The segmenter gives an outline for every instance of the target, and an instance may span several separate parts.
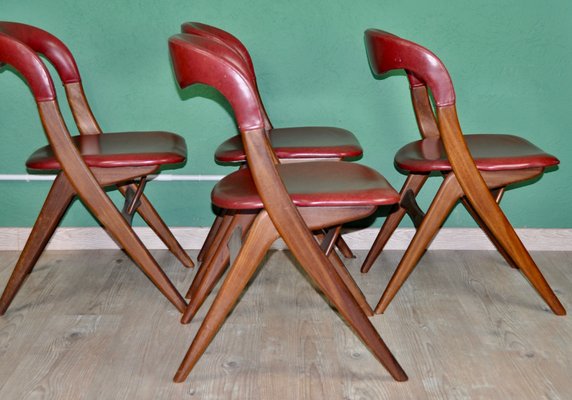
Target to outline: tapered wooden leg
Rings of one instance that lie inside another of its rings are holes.
[[[454,174],[449,174],[445,179],[434,199],[426,215],[414,236],[374,311],[377,314],[383,313],[400,288],[411,273],[426,250],[429,244],[461,196],[462,192]]]
[[[343,237],[340,235],[337,240],[336,242],[336,246],[341,253],[344,257],[349,259],[353,258],[357,258],[347,244]]]
[[[328,256],[328,258],[334,267],[334,268],[340,277],[351,292],[365,314],[369,317],[374,316],[373,310],[367,301],[363,293],[335,251],[332,251]]]
[[[217,253],[226,251],[227,247],[226,245],[228,241],[227,233],[232,234],[227,232],[230,225],[233,223],[235,212],[233,211],[226,210],[225,215],[223,216],[215,234],[211,241],[211,243],[206,250],[206,255],[205,253],[196,275],[185,296],[186,300],[193,297],[195,292],[205,273],[209,270],[209,265],[214,261],[213,257],[220,257]]]
[[[204,263],[209,263],[210,258],[212,258],[221,244],[221,239],[224,235],[228,227],[232,223],[235,213],[236,215],[236,210],[225,210],[224,215],[220,218],[222,218],[210,243],[206,249],[204,254],[201,260],[201,264]],[[189,292],[186,297],[188,298],[192,295]]]
[[[193,279],[186,294],[185,293],[185,298],[188,300],[196,298],[196,294],[198,289],[202,284],[205,280],[205,275],[212,273],[213,265],[220,270],[224,270],[229,261],[230,257],[229,251],[227,246],[220,246],[215,253],[209,260],[208,262],[202,262],[199,267],[197,273]]]
[[[550,287],[527,250],[516,233],[504,214],[492,197],[478,196],[464,188],[467,193],[467,200],[488,228],[491,234],[499,245],[514,262],[551,309],[557,315],[565,315],[566,311],[561,303]]]
[[[457,176],[468,201],[472,207],[486,225],[499,244],[515,263],[555,314],[560,315],[565,315],[566,311],[548,284],[514,230],[512,226],[490,193],[482,173],[477,170],[473,162],[466,160],[472,160],[465,142],[458,139],[461,130],[456,112],[455,105],[437,107],[438,122],[442,138],[454,172]]]
[[[32,270],[45,247],[49,241],[75,194],[65,175],[59,174],[56,178],[49,192],[39,215],[33,227],[29,237],[9,279],[4,291],[0,299],[0,316],[4,314],[18,292],[27,276]]]
[[[188,376],[194,366],[212,340],[260,263],[272,243],[278,235],[267,213],[263,210],[256,218],[236,259],[228,273],[224,282],[193,341],[180,366],[174,378],[174,382],[183,382]]]
[[[326,251],[327,256],[335,270],[348,288],[366,315],[370,317],[373,316],[373,311],[371,307],[368,303],[363,293],[335,251],[328,252]],[[316,235],[319,241],[323,243],[323,241],[327,235],[320,233]]]
[[[465,197],[461,198],[462,203],[478,225],[484,232],[495,247],[507,262],[509,266],[515,269],[518,269],[518,267],[512,259],[500,244],[477,213],[475,211]]]
[[[348,287],[344,283],[340,276],[336,273],[331,264],[314,241],[297,240],[297,235],[289,232],[285,234],[286,230],[280,231],[281,235],[302,267],[329,300],[333,304],[359,337],[395,380],[404,381],[408,379],[405,373],[365,314]]]
[[[98,186],[87,186],[81,187],[84,193],[80,192],[79,185],[76,188],[77,193],[83,202],[97,218],[109,234],[121,245],[124,250],[166,298],[182,313],[187,305],[184,299],[174,286],[167,276],[135,233],[132,228],[125,220],[109,198],[103,192]]]
[[[189,290],[191,294],[189,303],[181,319],[181,323],[186,324],[190,323],[195,314],[200,308],[223,274],[230,258],[228,243],[233,233],[236,229],[241,228],[244,235],[246,234],[253,222],[257,214],[247,213],[236,213],[232,218],[231,222],[228,226],[214,254],[205,262],[201,264],[200,269],[204,271],[202,275],[195,278]]]
[[[192,268],[194,264],[190,257],[177,240],[169,228],[162,219],[146,196],[142,194],[139,200],[140,204],[137,211],[147,224],[157,235],[167,247],[181,262],[186,268]],[[124,196],[129,186],[134,190],[137,190],[135,184],[118,186],[118,188]]]
[[[63,171],[77,195],[107,231],[112,236],[162,293],[182,312],[186,306],[186,302],[159,266],[109,197],[100,186],[101,182],[87,166],[77,148],[73,144],[61,115],[56,100],[37,102],[39,114],[57,158],[62,165]],[[156,170],[158,166],[150,166],[147,170]]]
[[[198,262],[203,262],[206,254],[209,250],[212,244],[214,239],[220,228],[220,226],[227,211],[223,209],[219,215],[216,215],[215,219],[199,252],[197,259]]]
[[[406,211],[404,207],[399,206],[395,211],[388,215],[370,250],[367,255],[361,267],[361,273],[367,273],[381,253],[383,249],[405,215]],[[400,192],[401,197],[403,197],[405,193],[411,190],[415,196],[417,195],[429,176],[427,175],[410,174],[407,178]]]

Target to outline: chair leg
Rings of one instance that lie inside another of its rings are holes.
[[[336,252],[332,251],[328,257],[334,268],[338,274],[350,291],[360,306],[363,311],[368,317],[372,317],[374,315],[373,310],[367,301],[363,293],[339,257]]]
[[[225,215],[221,216],[220,222],[216,228],[216,230],[213,230],[214,234],[211,239],[209,245],[205,247],[205,251],[200,263],[208,263],[210,258],[212,257],[220,245],[220,241],[225,232],[229,225],[232,221],[236,212],[235,210],[224,210],[224,214]],[[209,235],[211,233],[209,230]]]
[[[186,268],[192,268],[194,264],[190,257],[177,240],[171,231],[162,219],[146,196],[142,194],[139,200],[140,204],[137,211],[147,224],[152,229],[168,248],[180,261]],[[124,196],[129,186],[134,190],[137,190],[134,184],[128,185],[118,186],[118,188]]]
[[[181,313],[185,310],[187,304],[184,299],[133,230],[123,217],[119,211],[100,187],[89,185],[84,182],[80,182],[79,184],[75,185],[78,196],[99,221],[106,230],[119,244],[135,263],[159,290]]]
[[[513,260],[504,249],[497,240],[480,217],[472,207],[465,197],[461,198],[462,203],[475,221],[484,232],[511,268],[518,269],[518,267]]]
[[[500,208],[491,196],[486,196],[480,195],[480,188],[476,184],[475,187],[464,187],[468,201],[473,209],[480,217],[498,243],[519,268],[532,285],[547,304],[556,315],[565,315],[566,311],[538,268],[534,261]]]
[[[248,233],[244,244],[241,249],[211,307],[197,333],[174,378],[174,382],[183,382],[188,376],[194,366],[212,340],[259,265],[271,244],[277,238],[277,233],[271,220],[266,212],[262,211],[257,216]]]
[[[400,381],[408,380],[407,376],[382,339],[344,282],[334,270],[331,264],[314,241],[299,240],[298,237],[282,231],[281,235],[301,266],[348,323],[365,344],[395,380]]]
[[[209,266],[213,261],[213,257],[221,257],[216,253],[223,252],[227,249],[226,245],[228,241],[227,230],[234,220],[235,212],[226,210],[225,215],[222,217],[216,232],[211,241],[211,243],[206,250],[206,255],[205,253],[196,275],[185,296],[186,300],[194,297],[194,294],[205,273],[209,270]],[[229,236],[232,232],[228,232]]]
[[[355,255],[347,244],[343,237],[340,235],[337,240],[336,242],[336,246],[343,256],[348,259],[355,258],[357,257]]]
[[[425,217],[416,232],[374,311],[377,314],[383,313],[400,288],[411,273],[426,250],[429,244],[461,196],[462,191],[454,174],[449,174],[445,179],[434,199]]]
[[[198,262],[203,262],[205,256],[209,250],[212,244],[214,239],[220,228],[220,226],[227,211],[223,209],[219,215],[216,215],[215,219],[199,252],[197,259]]]
[[[396,229],[406,213],[406,209],[400,206],[397,210],[388,215],[361,267],[361,273],[367,273],[381,253],[383,249]],[[427,175],[410,174],[407,178],[401,190],[400,195],[403,197],[410,189],[416,197],[417,195],[429,176]]]
[[[31,272],[45,247],[49,241],[65,212],[68,208],[75,194],[73,189],[65,175],[61,172],[56,178],[53,185],[50,190],[39,215],[35,223],[30,235],[11,275],[4,291],[0,299],[0,316],[4,314],[18,292],[28,274]]]
[[[335,251],[331,251],[328,255],[326,251],[327,256],[335,270],[348,288],[366,315],[369,317],[373,316],[373,311],[371,307],[368,303],[363,293]],[[315,235],[321,243],[325,239],[326,235],[320,233]]]
[[[200,268],[205,271],[201,276],[197,276],[191,285],[189,290],[192,294],[188,305],[181,319],[181,323],[186,324],[190,323],[192,319],[222,276],[229,261],[230,255],[228,247],[228,243],[233,233],[237,228],[241,228],[244,236],[246,234],[255,219],[257,214],[236,213],[232,218],[232,222],[227,228],[222,239],[215,252],[207,262],[203,262]]]

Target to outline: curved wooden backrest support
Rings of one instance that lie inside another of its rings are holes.
[[[451,79],[444,65],[432,52],[417,44],[380,30],[370,29],[365,32],[367,52],[371,68],[375,74],[382,74],[397,69],[404,69],[408,74],[414,102],[418,101],[418,107],[424,113],[425,127],[420,123],[421,132],[425,129],[429,132],[436,133],[427,114],[430,106],[425,85],[430,89],[435,101],[438,133],[442,141],[453,171],[468,201],[476,212],[513,260],[518,260],[522,271],[531,282],[535,282],[534,286],[556,314],[565,314],[565,310],[550,288],[506,217],[493,197],[484,180],[477,168],[465,141],[458,119],[455,104],[456,99]]]
[[[56,156],[60,162],[63,171],[69,176],[72,183],[84,180],[91,180],[95,188],[99,189],[99,185],[85,164],[79,152],[72,142],[69,132],[60,112],[52,79],[45,65],[32,48],[11,36],[0,32],[0,62],[10,65],[22,75],[28,84],[35,98],[46,135]],[[78,178],[73,180],[72,175]],[[102,192],[101,194],[107,198]]]
[[[82,87],[80,73],[73,55],[64,43],[52,34],[41,29],[30,25],[14,22],[0,21],[0,32],[10,36],[25,44],[31,49],[37,53],[45,56],[55,68],[65,88],[67,100],[70,106],[74,118],[79,130],[80,134],[100,134],[101,130],[89,106]]]

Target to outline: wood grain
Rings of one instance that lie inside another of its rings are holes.
[[[539,297],[530,296],[528,283],[494,251],[428,251],[386,313],[371,319],[410,377],[409,382],[395,383],[358,339],[322,299],[299,269],[292,269],[290,252],[273,251],[187,380],[181,385],[170,381],[212,300],[212,295],[189,326],[179,325],[177,312],[155,290],[119,250],[69,252],[46,251],[6,315],[0,319],[0,399],[287,399],[568,399],[572,390],[572,322],[569,317],[555,317]],[[357,273],[366,252],[358,251],[356,259],[345,261],[370,303],[375,302],[403,252],[385,251],[367,276]],[[534,256],[566,306],[572,302],[571,252],[535,252]],[[178,261],[167,251],[152,252],[179,290],[188,286],[195,272],[180,268]],[[0,252],[0,285],[6,281],[17,256],[16,252]]]

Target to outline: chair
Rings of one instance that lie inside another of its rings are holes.
[[[356,137],[350,132],[343,129],[331,127],[302,127],[274,128],[262,104],[262,110],[266,128],[268,132],[270,141],[277,157],[285,162],[305,160],[342,160],[355,159],[362,156],[362,149]],[[181,32],[206,37],[219,42],[228,46],[240,56],[247,65],[249,77],[258,91],[254,67],[249,52],[241,41],[230,33],[213,26],[196,22],[186,22],[181,25]],[[220,163],[235,164],[241,164],[245,162],[245,154],[240,136],[236,135],[223,142],[215,151],[215,160]],[[225,210],[217,217],[197,258],[198,261],[208,261],[209,248],[213,242],[218,244],[219,240],[215,240],[217,232],[224,232],[226,227],[231,223],[232,219],[227,217],[223,224]],[[344,256],[348,258],[354,257],[352,252],[339,234],[339,229],[338,234],[332,238]],[[188,298],[192,298],[196,288],[196,284],[189,289]]]
[[[307,127],[274,129],[260,99],[261,108],[267,133],[275,154],[282,163],[297,162],[307,160],[323,160],[336,161],[351,159],[361,156],[362,150],[354,134],[342,129],[329,127]],[[232,210],[223,209],[214,222],[198,257],[201,264],[185,296],[190,301],[181,323],[190,323],[192,319],[222,275],[230,260],[228,243],[233,233],[238,230],[245,234],[254,220],[256,213],[237,213]],[[183,33],[193,34],[213,41],[229,49],[243,65],[245,75],[257,91],[257,95],[260,100],[253,65],[247,49],[238,39],[229,33],[213,26],[194,22],[186,22],[181,27]],[[374,311],[367,302],[363,294],[333,249],[334,245],[338,247],[343,255],[348,258],[354,256],[340,235],[341,226],[337,226],[326,232],[315,232],[317,239],[321,241],[323,249],[347,284],[366,314],[371,317]],[[229,163],[244,166],[246,158],[240,134],[222,143],[215,152],[215,161],[222,163]]]
[[[11,66],[22,75],[30,87],[37,103],[40,116],[49,145],[35,151],[26,162],[27,168],[34,173],[56,172],[57,176],[0,299],[0,315],[4,314],[26,278],[31,271],[74,197],[78,196],[95,217],[174,306],[181,312],[187,307],[185,301],[134,232],[129,223],[136,209],[187,268],[193,265],[189,257],[176,240],[143,193],[147,175],[156,173],[163,167],[175,167],[186,161],[186,145],[183,137],[167,132],[136,132],[103,134],[91,112],[83,91],[80,77],[74,58],[64,44],[52,35],[36,27],[12,22],[0,22],[0,62]],[[79,136],[71,137],[61,116],[52,80],[48,71],[36,53],[43,54],[55,67],[63,83],[73,116],[80,132]],[[102,188],[115,185],[127,198],[123,213],[118,210]]]
[[[406,212],[412,215],[417,231],[376,307],[375,313],[382,313],[414,268],[457,201],[461,200],[472,216],[485,232],[509,264],[520,269],[555,314],[564,316],[565,310],[555,295],[498,205],[506,187],[514,183],[526,181],[541,175],[545,168],[559,164],[558,158],[544,152],[526,140],[517,136],[489,134],[463,135],[456,113],[454,88],[446,68],[438,58],[428,50],[414,43],[380,30],[370,29],[365,32],[365,39],[370,65],[374,74],[379,75],[394,70],[405,70],[409,80],[413,105],[419,129],[423,138],[405,146],[398,151],[395,157],[396,167],[408,176],[400,193],[401,199],[399,208],[387,218],[362,267],[362,272],[368,271]],[[421,213],[414,200],[431,172],[442,173],[444,181],[425,215]],[[429,95],[430,90],[436,107],[433,111]]]
[[[369,168],[354,163],[321,161],[281,164],[272,149],[266,133],[262,107],[254,84],[248,77],[248,71],[243,60],[229,48],[214,40],[189,34],[179,34],[170,38],[169,45],[176,78],[182,89],[198,82],[214,87],[228,100],[233,110],[244,145],[248,167],[230,174],[215,185],[211,197],[214,205],[241,213],[254,213],[255,219],[247,233],[244,242],[175,377],[176,382],[184,381],[222,324],[274,240],[281,237],[304,269],[395,379],[401,381],[408,378],[387,348],[347,286],[310,231],[337,225],[370,215],[378,205],[394,204],[399,196],[382,176]]]

